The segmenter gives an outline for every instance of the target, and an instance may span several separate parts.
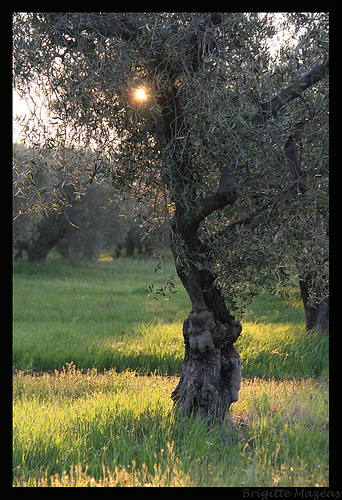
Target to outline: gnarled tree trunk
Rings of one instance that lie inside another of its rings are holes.
[[[198,413],[203,418],[208,418],[208,422],[222,421],[232,402],[237,401],[241,378],[241,360],[233,345],[242,331],[241,324],[230,315],[221,292],[214,284],[215,276],[210,269],[210,259],[198,251],[201,246],[197,234],[200,223],[211,213],[237,201],[237,189],[232,179],[232,173],[236,167],[234,158],[222,168],[218,188],[214,194],[201,199],[197,196],[194,178],[194,168],[186,153],[186,148],[182,146],[181,152],[174,151],[172,174],[172,183],[179,189],[174,193],[175,213],[171,224],[172,234],[172,241],[176,270],[192,302],[192,310],[184,322],[183,327],[185,354],[179,382],[171,397],[184,416],[188,416],[193,412]],[[164,126],[164,133],[167,141],[177,144],[177,137],[188,137],[188,127],[184,112],[180,104],[177,88],[172,85],[170,93],[159,98]]]
[[[176,406],[180,408],[182,415],[187,416],[193,412],[197,413],[203,418],[207,418],[209,423],[222,421],[230,407],[231,403],[237,401],[241,380],[241,361],[239,355],[233,345],[241,333],[242,328],[240,323],[230,314],[220,290],[214,284],[215,276],[208,266],[206,261],[194,263],[194,259],[199,258],[196,249],[200,244],[197,237],[197,230],[200,220],[204,219],[203,212],[201,217],[194,218],[189,223],[182,223],[182,211],[179,207],[172,225],[173,233],[181,238],[183,251],[182,258],[178,258],[177,250],[174,251],[177,272],[190,297],[192,304],[192,310],[183,325],[183,332],[185,348],[185,354],[179,382],[171,396]],[[226,203],[229,198],[227,182],[225,195],[221,194]],[[218,191],[213,197],[216,204],[220,195],[220,187]],[[231,192],[231,203],[237,198]],[[221,175],[220,186],[224,184],[222,178],[226,172]]]
[[[241,360],[233,344],[241,332],[241,325],[232,318],[226,323],[221,323],[215,316],[215,312],[208,309],[200,311],[192,311],[183,323],[183,332],[185,347],[185,355],[179,382],[172,394],[172,399],[181,409],[182,415],[187,416],[196,411],[203,418],[208,418],[209,422],[221,422],[229,409],[232,402],[237,401],[241,380]]]

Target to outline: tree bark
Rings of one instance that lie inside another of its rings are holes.
[[[203,418],[207,418],[209,423],[215,422],[220,423],[224,418],[232,403],[238,400],[238,396],[241,380],[241,360],[233,344],[241,332],[241,325],[231,317],[229,322],[223,324],[217,319],[214,311],[208,309],[200,312],[192,311],[184,322],[183,327],[183,332],[185,347],[185,354],[179,382],[171,397],[176,405],[180,408],[183,415],[187,416],[193,413],[197,413]]]
[[[241,333],[242,328],[240,323],[231,316],[220,291],[214,284],[215,277],[209,269],[202,269],[192,272],[185,273],[181,266],[177,265],[177,272],[189,294],[193,305],[192,310],[183,325],[183,333],[185,349],[185,353],[179,382],[171,397],[184,416],[188,416],[193,412],[198,414],[203,418],[207,418],[209,423],[215,422],[220,423],[224,418],[232,403],[238,400],[238,396],[241,380],[241,360],[233,345]]]
[[[206,259],[201,261],[198,250],[201,246],[196,233],[201,220],[205,218],[203,212],[188,222],[179,206],[172,223],[172,230],[175,237],[182,240],[181,253],[178,247],[174,247],[174,255],[177,272],[190,297],[192,304],[192,309],[189,315],[184,321],[183,330],[185,353],[179,382],[171,397],[184,416],[196,413],[207,419],[210,424],[214,422],[221,423],[232,403],[238,400],[238,396],[241,380],[241,360],[233,345],[241,333],[242,328],[240,323],[230,314],[220,290],[215,285],[215,275],[208,267]],[[218,191],[212,198],[218,195],[222,196],[221,204],[225,199],[225,204],[233,203],[236,198],[232,193],[234,190],[231,183],[224,184],[231,194],[223,190],[221,180]],[[215,201],[212,205],[212,211],[217,206]],[[221,176],[226,177],[228,172],[224,171]]]
[[[310,286],[311,277],[309,275],[304,279],[299,280],[299,284],[303,303],[304,307],[306,324],[306,329],[307,333],[314,331],[318,332],[317,333],[329,335],[329,300],[327,299],[322,301],[314,306],[310,304],[308,291]]]

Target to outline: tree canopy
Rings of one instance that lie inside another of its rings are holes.
[[[145,220],[147,232],[163,220],[170,221],[175,262],[187,261],[188,272],[209,267],[215,270],[215,280],[231,309],[240,308],[264,287],[274,290],[283,288],[292,276],[311,277],[310,299],[314,304],[328,297],[328,13],[321,13],[161,13],[50,13],[16,13],[13,22],[13,70],[15,91],[34,102],[32,115],[22,122],[24,141],[42,156],[54,159],[45,163],[46,173],[53,170],[59,179],[51,193],[35,190],[40,201],[34,207],[39,210],[58,199],[65,185],[72,184],[80,194],[85,186],[84,180],[105,179],[126,197],[133,197],[141,208],[152,207],[153,213]],[[34,158],[27,155],[26,167],[17,180],[17,192],[26,197],[33,187],[37,168]],[[63,153],[66,147],[78,156],[78,170]],[[40,103],[50,110],[50,121],[39,117]]]

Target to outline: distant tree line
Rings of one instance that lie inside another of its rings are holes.
[[[106,183],[94,183],[89,185],[80,197],[71,184],[63,187],[64,198],[63,203],[63,210],[46,210],[37,218],[33,212],[26,213],[20,193],[13,191],[13,255],[15,261],[25,258],[25,252],[29,262],[43,262],[51,249],[55,248],[63,258],[93,260],[98,258],[100,252],[108,252],[115,258],[120,257],[124,249],[128,257],[133,257],[135,249],[149,257],[153,254],[153,243],[145,236],[132,213],[134,204],[133,200],[121,201],[116,197],[114,189]],[[25,157],[26,151],[24,147],[16,145],[14,152],[17,167],[15,175],[19,175],[25,167]],[[53,179],[46,177],[37,176],[32,182],[38,190],[46,189]]]

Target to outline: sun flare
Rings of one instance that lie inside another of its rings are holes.
[[[143,101],[147,99],[147,97],[146,90],[143,88],[138,88],[135,92],[135,98],[140,101]]]

